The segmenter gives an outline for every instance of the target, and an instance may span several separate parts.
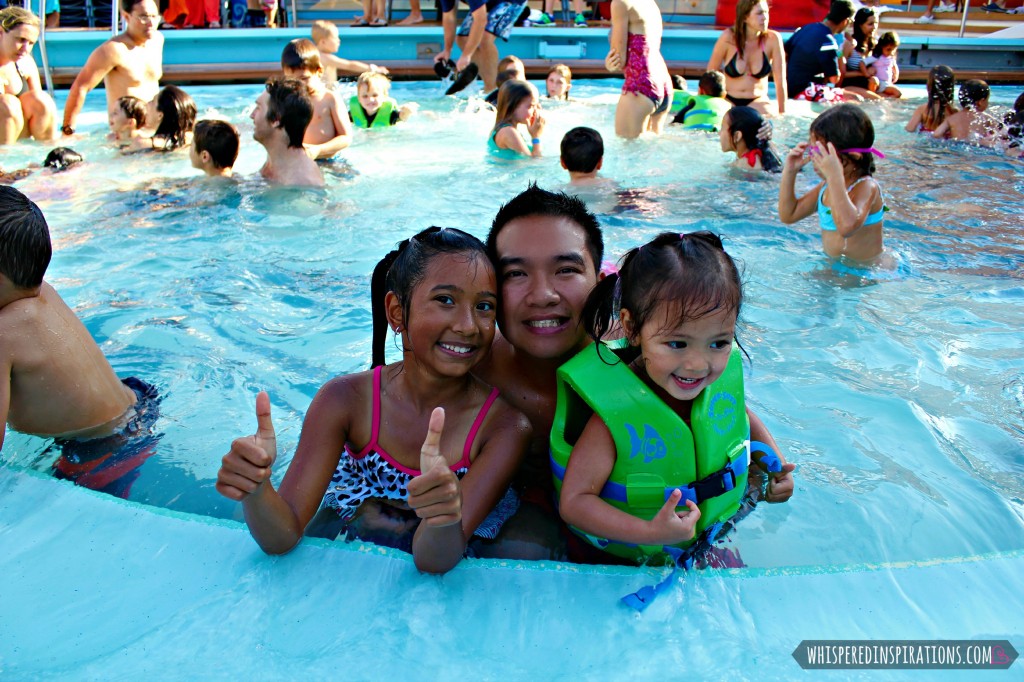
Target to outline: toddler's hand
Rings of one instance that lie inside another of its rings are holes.
[[[419,107],[418,103],[410,102],[402,106],[399,110],[399,118],[403,121],[407,120],[417,112]]]
[[[681,490],[676,489],[671,494],[657,514],[648,522],[653,533],[650,544],[658,544],[671,545],[686,541],[693,538],[695,534],[695,526],[701,515],[699,508],[692,500],[687,500],[686,505],[689,511],[677,513],[676,508],[682,496]]]
[[[793,494],[795,486],[795,482],[792,473],[795,469],[796,465],[792,463],[787,463],[782,466],[782,471],[768,474],[769,475],[767,490],[764,498],[767,503],[777,503],[786,502]]]
[[[233,500],[240,501],[257,491],[263,483],[270,478],[271,468],[276,458],[276,434],[271,418],[271,408],[268,394],[260,391],[256,398],[257,433],[252,436],[235,439],[232,443],[229,453],[222,458],[222,466],[218,472],[216,488],[221,494]]]
[[[429,422],[427,436],[421,449],[420,476],[413,478],[407,486],[408,496],[406,501],[427,526],[438,527],[452,525],[461,522],[461,486],[459,480],[449,468],[446,460],[440,452],[439,446],[444,424],[444,409],[439,407],[433,410]]]

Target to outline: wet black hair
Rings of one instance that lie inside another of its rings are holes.
[[[221,120],[201,120],[196,123],[194,131],[193,144],[197,153],[204,151],[208,152],[215,167],[221,169],[233,167],[238,155],[239,145],[239,133],[233,124]]]
[[[838,24],[854,16],[855,12],[854,6],[850,0],[833,0],[828,13],[824,19],[834,24]]]
[[[137,129],[145,127],[147,115],[146,103],[139,98],[129,95],[121,96],[116,103],[127,118],[134,121]]]
[[[638,335],[663,302],[675,306],[675,316],[666,321],[670,328],[723,309],[740,314],[743,299],[741,277],[735,262],[724,249],[720,237],[707,231],[686,234],[663,232],[646,244],[628,251],[622,258],[618,273],[607,275],[590,293],[582,313],[582,321],[589,335],[596,340],[601,340],[622,308],[628,310],[631,318],[631,328],[627,332],[627,338],[634,346]]]
[[[869,54],[873,49],[875,45],[875,37],[865,33],[862,27],[867,20],[875,14],[874,9],[870,7],[860,7],[854,16],[853,25],[853,38],[855,42],[855,50],[862,54]]]
[[[531,183],[528,188],[506,203],[500,208],[494,219],[486,241],[488,255],[497,269],[499,261],[496,244],[498,236],[503,228],[514,219],[532,216],[544,216],[569,219],[584,230],[586,247],[596,272],[600,271],[604,252],[604,244],[601,229],[597,219],[580,198],[561,192],[552,192],[539,188],[535,183]]]
[[[956,79],[953,71],[950,67],[943,65],[935,65],[929,72],[927,83],[927,107],[922,119],[923,126],[929,130],[935,130],[945,120],[947,113],[947,108],[953,106]]]
[[[372,336],[371,350],[372,354],[371,367],[385,365],[385,344],[388,328],[388,324],[384,302],[388,292],[393,292],[402,306],[403,317],[407,327],[410,319],[410,307],[413,290],[422,281],[431,260],[437,256],[449,254],[465,254],[469,260],[478,260],[487,267],[491,267],[484,244],[474,236],[457,229],[432,226],[401,242],[375,266],[371,280]]]
[[[842,103],[831,107],[819,115],[811,124],[810,133],[824,142],[831,142],[842,160],[848,161],[858,169],[860,176],[871,175],[875,172],[874,155],[869,153],[858,153],[856,157],[849,153],[839,151],[844,149],[873,147],[875,137],[873,125],[870,119],[860,106],[847,103]]]
[[[563,137],[560,144],[561,159],[568,171],[587,173],[593,172],[604,156],[604,147],[603,140],[599,132],[592,128],[580,126],[569,130]]]
[[[267,105],[266,120],[271,123],[278,123],[288,136],[290,148],[301,148],[305,132],[313,116],[313,107],[306,84],[298,80],[275,77],[268,79],[265,86],[269,96]]]
[[[82,155],[72,149],[65,147],[59,147],[51,150],[47,155],[43,163],[44,167],[51,168],[57,171],[65,170],[70,167],[83,161]]]
[[[731,138],[735,132],[740,132],[745,145],[750,150],[758,149],[762,151],[761,160],[762,168],[769,172],[780,172],[782,168],[782,162],[772,146],[769,139],[758,139],[758,132],[766,119],[755,109],[747,106],[737,106],[728,110],[723,117],[722,126],[726,128]]]
[[[186,145],[188,141],[187,134],[193,130],[197,113],[197,108],[192,98],[182,89],[173,85],[169,85],[161,89],[156,99],[156,110],[162,114],[160,122],[153,135],[154,139],[161,137],[165,140],[163,150],[170,151]]]
[[[23,289],[33,289],[40,286],[52,256],[52,247],[47,223],[39,207],[18,190],[10,186],[0,185],[0,272],[11,281],[14,286]]]
[[[985,81],[978,79],[970,79],[962,83],[959,90],[958,97],[960,104],[965,108],[973,108],[980,101],[986,99],[990,96],[990,89],[988,85]]]
[[[720,71],[712,70],[704,73],[699,80],[698,85],[699,89],[709,96],[714,97],[722,97],[725,90],[725,75]]]

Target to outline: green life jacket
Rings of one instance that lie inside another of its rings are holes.
[[[352,96],[349,102],[349,108],[354,125],[359,128],[383,128],[392,126],[391,120],[393,111],[397,108],[397,102],[393,99],[385,99],[381,104],[372,123],[368,123],[368,117],[362,106],[359,102],[357,96]]]
[[[683,95],[675,113],[687,106],[692,100],[693,106],[684,115],[682,124],[684,129],[717,132],[720,128],[722,119],[725,113],[731,108],[731,104],[724,98],[701,95],[694,95],[684,92],[679,94]],[[673,109],[676,104],[676,99],[674,94]]]
[[[560,493],[562,481],[573,446],[591,415],[596,412],[611,432],[616,448],[616,462],[599,496],[612,506],[648,521],[659,511],[675,488],[684,493],[677,510],[686,511],[686,499],[694,499],[702,513],[695,530],[695,538],[676,547],[689,547],[709,528],[708,536],[737,512],[747,487],[747,469],[749,458],[749,420],[746,413],[740,350],[734,348],[724,373],[692,402],[690,427],[663,401],[613,351],[625,347],[624,342],[590,345],[557,370],[557,403],[551,437],[551,461],[556,493]],[[570,526],[574,532],[604,551],[642,563],[652,558],[662,561],[669,559],[663,546],[635,545],[598,538]]]

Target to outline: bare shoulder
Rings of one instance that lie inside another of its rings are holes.
[[[334,410],[350,410],[354,407],[363,404],[372,397],[373,385],[372,370],[352,374],[336,376],[325,383],[319,390],[313,400],[319,407]]]

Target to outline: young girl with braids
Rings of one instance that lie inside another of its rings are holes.
[[[318,392],[307,411],[296,452],[278,489],[269,480],[277,451],[267,392],[256,396],[257,434],[235,440],[219,471],[217,489],[228,498],[241,501],[250,532],[265,552],[278,555],[292,550],[323,501],[322,514],[339,519],[346,534],[410,550],[419,570],[442,574],[459,563],[474,532],[493,535],[518,504],[508,487],[532,433],[527,419],[470,372],[490,348],[494,335],[498,287],[494,270],[479,239],[458,230],[432,227],[403,242],[376,267],[371,290],[374,325],[373,370],[331,378]],[[387,326],[399,337],[403,360],[384,366],[383,352]]]
[[[786,464],[773,444],[751,443],[739,351],[734,349],[736,323],[743,299],[739,270],[714,233],[700,232],[690,234],[666,233],[624,255],[619,273],[606,276],[590,294],[582,318],[595,342],[559,369],[559,410],[552,436],[553,468],[558,479],[560,451],[571,445],[560,493],[560,515],[579,536],[610,553],[639,563],[668,556],[678,560],[694,543],[695,535],[709,543],[722,525],[737,512],[745,492],[751,451],[771,473],[766,498],[769,502],[784,502],[793,493],[793,464]],[[603,343],[613,316],[617,312],[626,343]]]
[[[917,107],[905,129],[909,132],[925,133],[932,134],[950,116],[958,112],[954,102],[956,78],[952,69],[944,65],[937,65],[930,70],[927,82],[927,102]]]

